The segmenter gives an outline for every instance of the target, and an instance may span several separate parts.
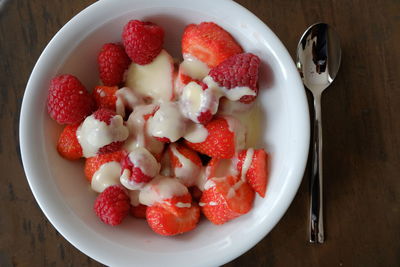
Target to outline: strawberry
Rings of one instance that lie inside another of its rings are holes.
[[[149,225],[153,231],[161,235],[170,236],[184,233],[194,229],[199,221],[200,215],[200,210],[198,206],[194,203],[188,208],[181,208],[181,212],[178,214],[176,214],[165,208],[165,206],[155,205],[148,207],[146,213],[146,218]]]
[[[93,96],[98,108],[104,108],[116,111],[116,103],[117,99],[116,92],[119,88],[116,86],[96,86],[93,91]]]
[[[95,201],[94,208],[96,215],[105,223],[111,225],[117,225],[121,223],[124,218],[128,215],[130,208],[130,200],[128,195],[125,189],[120,185],[116,185],[107,187],[101,194],[99,194]]]
[[[140,65],[145,65],[151,63],[153,60],[161,52],[163,44],[164,38],[164,30],[159,26],[151,22],[144,22],[137,20],[130,20],[124,27],[122,35],[123,42],[126,52],[132,61]]]
[[[213,22],[203,22],[197,25],[191,24],[185,27],[182,39],[182,54],[190,54],[206,64],[211,68],[216,66],[223,61],[228,58],[243,51],[239,45],[228,32]]]
[[[198,154],[193,150],[189,148],[186,145],[178,143],[176,144],[172,144],[168,149],[171,162],[171,166],[174,168],[178,168],[182,167],[182,163],[180,162],[178,157],[174,154],[171,148],[171,146],[174,146],[179,153],[180,154],[184,157],[189,160],[196,165],[200,167],[202,166],[202,163],[200,158]]]
[[[80,123],[87,116],[91,114],[94,109],[95,105],[93,98],[79,80],[73,75],[66,74],[58,76],[52,79],[51,82],[48,93],[47,102],[47,107],[50,117],[60,124],[73,124]]]
[[[240,98],[240,102],[247,103],[253,102],[257,95],[258,91],[258,72],[260,63],[260,59],[256,55],[249,53],[245,53],[234,55],[227,59],[214,68],[210,70],[209,75],[220,87],[223,87],[229,90],[238,87],[247,87],[254,91],[254,95],[245,95]],[[237,100],[231,98],[226,94],[227,97],[231,100]]]
[[[122,45],[118,43],[108,43],[103,45],[97,59],[100,77],[104,85],[109,86],[113,86],[118,85],[122,83],[125,70],[129,67],[130,60],[124,49]]]
[[[235,165],[233,160],[231,159],[224,159],[212,158],[207,165],[206,173],[207,175],[206,180],[216,177],[223,177],[231,175],[236,176],[238,174],[236,169],[236,165]]]
[[[79,124],[74,124],[76,125],[68,125],[65,127],[60,135],[57,146],[57,149],[60,155],[65,158],[70,160],[74,160],[78,159],[82,157],[82,148],[77,138],[76,132],[79,126]]]
[[[108,162],[113,162],[111,161],[119,162],[122,160],[125,155],[126,152],[120,150],[112,153],[103,154],[92,157],[86,159],[84,169],[85,175],[88,181],[91,182],[93,176],[96,171],[104,164]]]
[[[131,206],[131,213],[134,217],[139,218],[146,218],[146,214],[147,206],[140,204],[137,206]]]
[[[248,212],[252,207],[255,194],[251,187],[246,183],[234,176],[227,176],[220,178],[211,178],[206,184],[200,202],[201,208],[204,215],[214,224],[224,224],[224,223]]]
[[[240,174],[240,177],[244,177],[252,188],[262,197],[265,197],[267,181],[268,181],[269,169],[268,170],[269,161],[269,157],[267,153],[262,149],[253,150],[252,148],[247,150],[243,150],[238,153],[238,157],[237,168]],[[246,161],[246,156],[251,158],[251,162],[246,172],[243,174],[243,165]]]
[[[235,152],[235,133],[230,131],[228,123],[226,119],[222,117],[217,117],[204,126],[208,133],[207,138],[203,142],[197,143],[193,143],[186,140],[185,139],[185,143],[191,148],[199,152],[207,155],[211,157],[220,158],[232,158]]]

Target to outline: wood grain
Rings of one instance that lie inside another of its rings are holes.
[[[337,79],[329,90],[323,95],[324,157],[326,243],[319,246],[307,244],[308,194],[308,171],[295,199],[283,218],[269,235],[248,252],[224,266],[400,266],[400,118],[400,55],[398,48],[400,41],[400,2],[396,0],[377,1],[343,0],[316,1],[310,0],[271,0],[267,1],[237,0],[265,22],[279,37],[293,57],[299,38],[308,25],[318,21],[322,21],[332,24],[340,35],[343,52],[343,62]],[[30,1],[17,0],[9,1],[0,0],[0,131],[1,135],[0,144],[0,266],[102,266],[80,252],[56,232],[37,205],[27,183],[22,167],[19,152],[18,128],[20,104],[29,75],[42,50],[54,34],[73,16],[94,1],[65,0],[55,1],[34,0]]]

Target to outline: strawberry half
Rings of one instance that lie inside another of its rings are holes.
[[[165,208],[165,206],[156,205],[148,207],[146,213],[146,218],[149,225],[153,231],[161,235],[166,236],[170,236],[184,233],[194,229],[199,221],[200,215],[200,210],[197,205],[192,203],[191,208],[181,208],[181,211],[178,215]]]
[[[207,138],[203,142],[197,143],[193,143],[186,140],[185,139],[185,143],[191,148],[199,152],[211,157],[220,158],[232,158],[235,152],[235,132],[230,131],[228,123],[226,119],[222,117],[217,117],[204,126],[208,132]]]
[[[268,181],[269,171],[268,167],[269,165],[269,157],[267,153],[262,149],[252,150],[254,149],[246,149],[248,150],[243,150],[238,153],[238,159],[237,168],[240,174],[239,178],[243,176],[248,183],[261,197],[265,197],[266,190],[266,186]],[[243,163],[249,164],[247,170],[243,170]]]
[[[118,151],[116,152],[110,153],[97,155],[93,157],[87,158],[85,162],[84,172],[86,177],[90,183],[94,174],[103,164],[114,161],[119,163],[124,157],[126,153],[126,152],[122,151]]]
[[[98,108],[104,108],[116,111],[116,103],[117,99],[116,92],[119,88],[115,86],[96,86],[93,91],[93,93],[92,93]]]
[[[190,54],[206,64],[210,67],[214,67],[226,59],[243,51],[239,45],[228,32],[213,22],[203,22],[199,24],[191,24],[186,27],[182,39],[182,54]]]
[[[74,160],[78,159],[82,157],[82,148],[77,138],[76,132],[79,126],[79,124],[74,124],[76,125],[68,125],[65,127],[60,135],[57,145],[57,149],[60,155],[65,158],[70,160]]]
[[[254,191],[252,189],[248,184],[233,176],[226,176],[228,177],[212,178],[207,182],[205,187],[206,189],[203,193],[200,202],[201,208],[204,215],[214,224],[223,224],[228,221],[247,213],[252,207],[255,195]]]

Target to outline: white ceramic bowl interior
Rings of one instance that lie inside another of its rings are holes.
[[[223,264],[239,256],[260,241],[274,226],[288,208],[300,184],[306,163],[309,141],[309,128],[308,109],[303,86],[291,58],[278,38],[257,18],[243,7],[229,0],[180,1],[176,0],[103,0],[95,3],[78,14],[55,35],[40,57],[30,77],[23,101],[20,124],[20,137],[22,158],[27,178],[34,195],[41,208],[56,229],[70,242],[85,254],[107,265],[116,266],[214,266]],[[162,237],[153,233],[143,220],[129,218],[116,228],[104,224],[96,217],[92,209],[96,194],[92,192],[83,174],[83,163],[70,162],[60,157],[55,148],[58,136],[62,128],[48,117],[46,107],[47,88],[53,76],[63,73],[70,73],[77,76],[89,89],[98,82],[96,56],[103,43],[120,41],[122,27],[131,19],[150,20],[162,26],[166,33],[165,49],[176,57],[180,57],[180,38],[186,24],[207,21],[214,21],[230,32],[246,51],[254,53],[262,59],[259,100],[262,104],[263,114],[262,126],[263,134],[261,144],[272,155],[270,178],[265,199],[257,197],[252,212],[222,226],[215,226],[204,219],[193,232],[175,237]]]

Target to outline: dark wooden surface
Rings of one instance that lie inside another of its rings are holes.
[[[341,69],[335,84],[323,95],[325,201],[326,243],[320,246],[307,244],[308,179],[304,179],[296,198],[283,218],[268,236],[247,253],[226,265],[226,267],[243,266],[400,266],[400,63],[400,0],[379,1],[345,0],[318,1],[312,0],[238,0],[241,4],[257,15],[277,34],[293,56],[299,36],[310,23],[324,21],[333,25],[340,35],[343,52]],[[67,0],[50,1],[40,0],[0,0],[0,225],[0,266],[100,266],[100,264],[81,253],[64,239],[47,220],[35,201],[25,178],[19,154],[18,128],[20,104],[29,75],[42,50],[54,34],[73,16],[93,1]]]

